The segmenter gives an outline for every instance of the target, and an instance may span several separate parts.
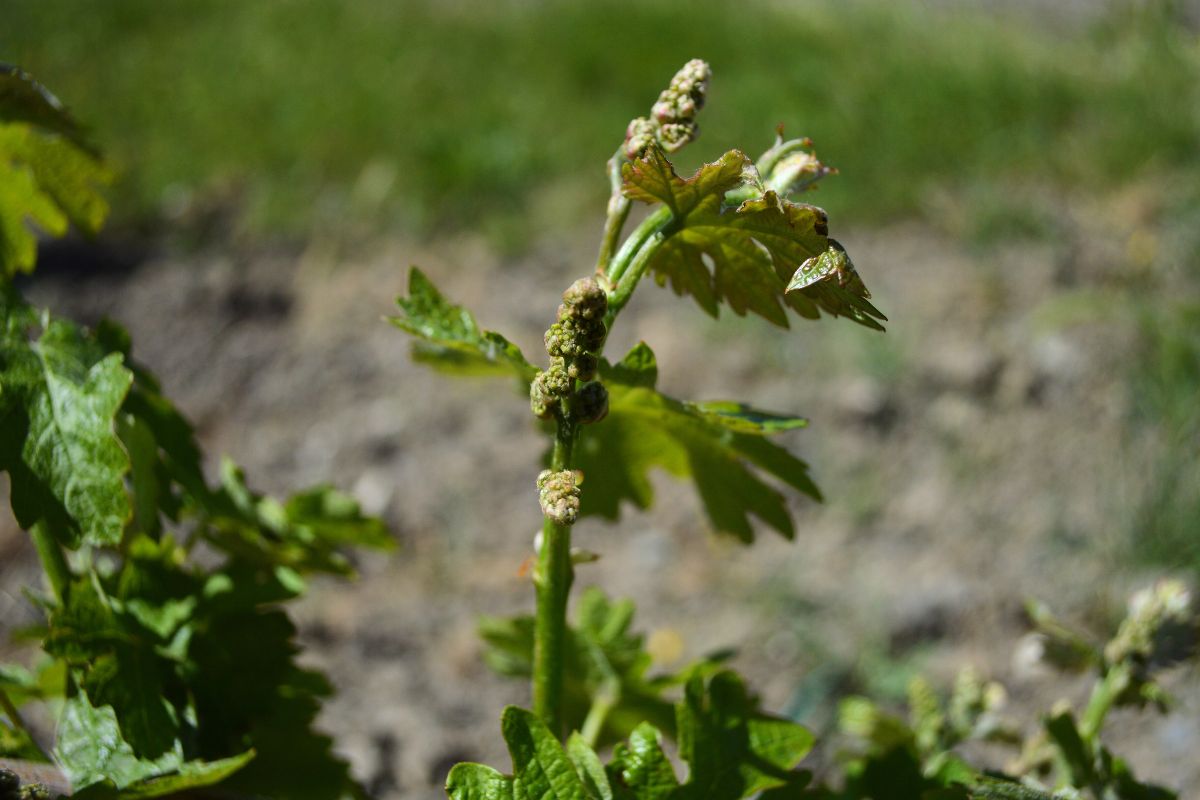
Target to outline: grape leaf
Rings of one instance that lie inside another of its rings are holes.
[[[690,179],[681,179],[659,148],[651,148],[643,158],[623,166],[623,192],[627,197],[649,203],[663,203],[671,212],[671,220],[663,229],[664,241],[651,257],[649,268],[661,286],[669,282],[676,294],[691,295],[704,310],[715,317],[722,302],[740,316],[752,312],[783,328],[789,326],[785,307],[804,317],[817,318],[822,310],[833,316],[845,316],[867,327],[882,329],[878,321],[887,319],[868,302],[869,292],[846,259],[836,271],[828,252],[841,246],[829,239],[826,212],[814,206],[787,201],[771,190],[734,206],[725,203],[726,193],[743,185],[751,161],[739,151],[729,151],[716,162],[702,166]],[[788,283],[807,263],[814,279],[787,294]]]
[[[550,797],[560,800],[588,800],[582,781],[559,741],[544,723],[531,712],[511,706],[503,710],[501,729],[512,760],[514,774],[513,787],[515,800],[539,800]]]
[[[126,616],[103,591],[97,577],[87,574],[71,584],[59,607],[50,615],[50,627],[43,646],[47,653],[62,659],[75,668],[77,682],[95,707],[110,707],[118,723],[120,735],[138,760],[154,760],[173,749],[179,734],[179,723],[175,711],[165,697],[163,662],[153,649],[152,640],[136,621]]]
[[[86,233],[93,234],[99,230],[108,212],[108,205],[98,190],[111,181],[111,175],[98,158],[69,139],[56,134],[48,134],[25,123],[0,121],[0,277],[10,277],[18,272],[32,272],[36,259],[37,239],[27,223],[32,222],[50,236],[65,235],[69,223]]]
[[[597,800],[597,796],[585,789],[584,782],[562,745],[541,719],[528,711],[509,705],[502,714],[501,729],[512,760],[513,776],[509,777],[488,766],[471,763],[459,763],[452,768],[447,778],[446,791],[451,800],[546,800]],[[590,752],[589,762],[596,757],[582,741],[576,741],[572,746],[578,759]]]
[[[240,755],[209,762],[196,760],[184,762],[175,772],[142,780],[118,790],[110,780],[94,784],[86,790],[72,794],[73,800],[148,800],[152,798],[173,796],[219,783],[247,765],[255,756],[254,750],[250,750]]]
[[[488,766],[474,763],[458,763],[449,771],[445,787],[446,793],[451,800],[513,800],[513,782],[511,778]]]
[[[40,319],[8,288],[0,288],[0,416],[4,419],[0,440],[0,468],[11,473],[13,510],[21,526],[27,529],[43,518],[62,543],[73,548],[83,542],[101,546],[118,544],[132,509],[123,481],[130,468],[129,458],[115,431],[115,417],[134,379],[119,353],[107,353],[73,324],[43,315]]]
[[[563,712],[567,729],[581,729],[589,711],[598,700],[610,705],[603,726],[597,733],[597,744],[602,745],[625,738],[641,723],[645,721],[674,734],[674,702],[664,697],[664,691],[683,684],[694,675],[712,673],[728,653],[719,653],[689,665],[677,672],[648,676],[653,658],[645,651],[643,635],[632,632],[634,606],[631,600],[611,601],[598,587],[589,587],[580,597],[576,607],[574,624],[570,626],[564,673]],[[526,678],[532,675],[534,621],[532,616],[521,615],[509,618],[486,617],[480,620],[479,631],[486,644],[485,660],[497,673],[511,677]]]
[[[658,467],[679,478],[692,478],[713,528],[749,543],[754,535],[748,516],[754,515],[789,539],[795,534],[784,496],[761,480],[751,467],[761,470],[789,486],[818,500],[821,494],[808,475],[807,464],[765,439],[766,435],[806,425],[804,419],[767,414],[732,403],[683,403],[655,391],[656,368],[653,353],[641,342],[618,365],[601,364],[600,376],[609,390],[609,416],[601,423],[586,429],[577,448],[577,465],[585,475],[581,512],[617,520],[622,500],[644,509],[652,505],[653,493],[648,472]]]
[[[677,724],[680,755],[690,768],[688,781],[672,798],[721,798],[745,798],[766,790],[808,780],[808,774],[792,772],[812,747],[815,737],[799,724],[761,713],[738,676],[729,670],[713,675],[707,683],[699,676],[688,682],[684,699],[677,707]]]
[[[317,571],[350,576],[353,571],[339,548],[349,545],[387,549],[394,547],[394,541],[380,520],[362,515],[355,499],[328,486],[317,487],[298,494],[285,503],[252,492],[246,484],[244,474],[232,461],[224,459],[221,469],[221,488],[202,497],[199,511],[205,524],[203,530],[206,538],[222,550],[250,562],[270,567],[281,566],[301,572]]]
[[[841,244],[831,238],[825,251],[804,261],[796,270],[786,288],[788,302],[803,316],[816,318],[818,307],[836,316],[845,316],[867,327],[882,331],[883,327],[878,320],[887,320],[869,301],[870,293]]]
[[[409,271],[409,296],[396,298],[402,315],[388,318],[394,325],[419,339],[414,345],[414,359],[447,371],[470,374],[515,374],[527,384],[536,374],[536,368],[528,362],[518,348],[498,333],[480,329],[469,311],[448,301],[419,269],[414,267]]]
[[[84,691],[78,691],[66,703],[59,721],[56,743],[56,757],[74,786],[80,789],[109,780],[119,789],[142,780],[176,771],[185,763],[181,744],[176,740],[171,748],[154,759],[140,759],[124,736],[115,711],[111,706],[94,704]]]
[[[613,758],[608,768],[610,779],[613,783],[632,794],[638,800],[664,800],[677,791],[679,783],[673,767],[662,749],[659,731],[648,722],[637,726],[632,732],[627,743],[618,744],[614,749]]]

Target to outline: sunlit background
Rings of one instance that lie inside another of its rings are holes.
[[[608,190],[603,164],[679,65],[700,56],[715,70],[699,141],[680,155],[681,173],[736,146],[755,156],[783,129],[813,138],[820,157],[841,170],[808,199],[822,206],[892,324],[883,336],[840,321],[798,322],[787,332],[731,316],[715,324],[689,302],[648,284],[613,338],[613,353],[644,338],[657,350],[665,392],[694,399],[734,398],[811,417],[813,426],[786,441],[811,463],[827,502],[795,501],[798,539],[786,543],[765,529],[753,549],[712,537],[692,492],[663,477],[652,513],[627,513],[618,529],[585,522],[576,537],[603,557],[577,579],[633,598],[662,664],[729,645],[770,706],[821,729],[838,697],[857,691],[899,703],[909,677],[922,672],[944,687],[965,664],[1003,679],[1018,711],[1081,691],[1010,658],[1025,628],[1020,604],[1035,595],[1099,635],[1118,617],[1128,590],[1168,573],[1195,581],[1200,565],[1200,15],[1197,2],[515,2],[0,0],[0,59],[27,69],[66,102],[119,172],[107,234],[46,247],[31,298],[87,321],[111,314],[131,328],[137,350],[196,423],[211,454],[230,453],[264,492],[330,480],[388,518],[403,546],[394,557],[365,560],[356,585],[320,585],[300,613],[310,658],[328,669],[341,691],[324,721],[377,796],[436,797],[447,765],[463,758],[500,760],[496,721],[503,702],[525,702],[525,693],[479,665],[475,616],[527,608],[533,597],[520,570],[539,518],[532,488],[541,446],[522,399],[491,383],[457,383],[409,364],[404,335],[380,322],[413,263],[532,356],[563,287],[592,268]],[[1200,784],[1200,678],[1175,676],[1183,708],[1172,727],[1128,716],[1122,734],[1152,780]],[[28,545],[7,516],[0,520],[0,628],[34,618],[18,587],[34,574]]]

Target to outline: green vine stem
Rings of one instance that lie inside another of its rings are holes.
[[[567,605],[573,577],[573,568],[570,553],[571,542],[570,525],[557,522],[547,517],[543,524],[542,540],[534,575],[536,598],[533,679],[533,701],[535,713],[561,738],[564,734],[562,702],[567,630],[566,619]],[[577,431],[576,426],[561,416],[558,421],[551,465],[553,472],[562,472],[571,468],[573,446]]]

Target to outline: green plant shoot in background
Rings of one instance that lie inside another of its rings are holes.
[[[81,798],[151,798],[221,783],[224,790],[246,797],[319,798],[362,796],[346,765],[311,724],[331,687],[320,673],[296,664],[295,628],[281,606],[304,592],[307,574],[351,575],[345,546],[388,548],[393,541],[379,521],[362,516],[353,499],[325,485],[281,501],[253,494],[238,466],[226,461],[215,484],[206,479],[191,425],[164,395],[154,376],[132,358],[129,336],[107,320],[91,331],[25,303],[13,279],[35,267],[37,243],[30,221],[48,235],[63,235],[70,223],[88,235],[100,229],[108,207],[98,191],[110,175],[59,102],[25,73],[0,64],[0,470],[8,475],[13,515],[37,548],[49,592],[29,589],[29,597],[45,612],[46,624],[23,635],[40,643],[45,656],[35,669],[0,665],[0,765],[44,775],[36,765],[54,763],[62,773],[47,786],[18,788],[17,773],[0,771],[0,798],[69,794]],[[58,718],[53,746],[45,750],[25,721],[24,705],[41,704]]]

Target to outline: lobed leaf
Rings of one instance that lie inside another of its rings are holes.
[[[884,316],[869,303],[870,294],[837,243],[829,239],[826,212],[814,206],[789,201],[768,190],[735,206],[726,203],[726,194],[746,184],[751,162],[741,151],[729,151],[716,162],[702,166],[690,179],[681,179],[659,148],[650,148],[645,157],[623,167],[623,192],[627,197],[649,203],[662,203],[670,210],[671,220],[663,230],[664,240],[651,257],[649,268],[661,286],[669,282],[676,294],[691,295],[704,310],[715,317],[722,302],[740,316],[750,311],[782,327],[788,327],[786,307],[804,317],[817,318],[822,310],[833,316],[845,316],[865,326],[879,329]],[[801,285],[794,281],[799,270],[808,277]],[[842,253],[841,261],[830,255],[831,251]]]
[[[610,601],[598,587],[589,587],[580,596],[576,608],[574,624],[570,626],[564,673],[563,712],[567,729],[581,729],[592,707],[600,700],[610,707],[595,741],[601,745],[627,737],[641,722],[648,722],[669,732],[674,733],[674,702],[664,696],[667,690],[681,685],[694,675],[711,673],[724,656],[720,654],[695,662],[676,672],[649,676],[652,660],[644,647],[644,636],[632,631],[634,606],[630,600]],[[510,618],[485,618],[480,621],[480,634],[487,646],[484,657],[489,666],[502,675],[525,678],[532,674],[534,620],[531,616],[522,615]]]
[[[339,548],[349,545],[387,549],[395,545],[382,521],[361,514],[357,502],[351,497],[328,486],[314,488],[298,494],[285,503],[252,492],[246,484],[244,472],[227,458],[221,465],[221,489],[203,495],[197,499],[205,537],[217,547],[246,561],[270,568],[281,567],[302,572],[314,571],[348,575],[353,571]]]
[[[449,771],[445,787],[447,795],[452,800],[510,800],[514,797],[512,778],[488,766],[472,763],[458,763]]]
[[[618,744],[614,750],[612,763],[607,767],[614,783],[629,791],[638,800],[665,800],[678,791],[679,785],[674,769],[661,746],[661,733],[647,722],[637,726],[630,735],[628,743]]]
[[[648,509],[654,498],[648,472],[653,468],[660,468],[681,479],[692,478],[713,528],[749,543],[754,536],[749,517],[754,515],[789,539],[795,534],[784,496],[761,479],[754,470],[760,470],[788,486],[819,500],[821,494],[809,476],[807,464],[766,440],[765,436],[806,425],[802,418],[768,414],[733,403],[681,403],[654,390],[656,367],[652,351],[642,342],[614,367],[602,362],[600,374],[609,392],[609,414],[603,423],[589,428],[577,448],[577,465],[586,475],[581,512],[617,520],[623,500]]]
[[[0,115],[0,277],[10,277],[18,272],[32,272],[36,259],[37,236],[29,226],[30,221],[48,235],[60,236],[66,233],[68,224],[72,224],[85,233],[94,234],[100,229],[108,212],[108,206],[99,189],[111,181],[112,176],[97,157],[68,138],[41,130],[23,122],[5,122]]]
[[[514,773],[513,792],[515,800],[542,800],[547,797],[556,800],[588,800],[582,781],[559,741],[540,718],[526,710],[511,706],[504,710],[501,723],[502,732],[512,760]]]
[[[749,797],[763,791],[797,782],[807,782],[808,774],[792,772],[814,745],[814,737],[806,728],[788,720],[763,714],[737,674],[723,670],[706,682],[697,676],[687,684],[684,701],[677,706],[677,724],[680,755],[690,768],[689,778],[678,797],[724,800]]]
[[[134,379],[118,353],[107,353],[77,327],[64,321],[34,314],[10,288],[0,288],[0,450],[0,468],[10,473],[13,509],[20,525],[27,529],[44,519],[62,543],[73,548],[82,543],[102,546],[118,544],[132,509],[124,484],[131,462],[117,435],[114,421]]]
[[[448,301],[419,269],[414,267],[409,271],[409,296],[396,298],[402,314],[389,319],[394,325],[419,339],[414,348],[414,358],[446,371],[470,374],[514,374],[527,383],[536,375],[536,368],[528,362],[518,348],[498,333],[480,329],[469,311]]]

